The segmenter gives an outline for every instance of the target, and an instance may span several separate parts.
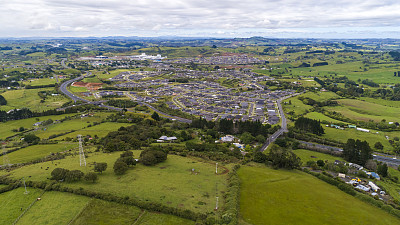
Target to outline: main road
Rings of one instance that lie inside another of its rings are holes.
[[[269,137],[267,139],[263,146],[261,147],[260,151],[262,152],[267,149],[269,145],[275,141],[279,136],[288,131],[287,128],[287,120],[284,113],[283,108],[281,104],[282,100],[283,100],[299,95],[304,93],[305,92],[302,92],[294,94],[287,96],[286,96],[277,100],[277,104],[280,116],[281,116],[281,128]]]
[[[81,101],[86,104],[91,104],[96,105],[107,108],[111,110],[121,111],[124,109],[106,105],[103,104],[103,101],[90,101],[88,100],[75,95],[68,90],[67,87],[73,83],[86,77],[91,75],[91,72],[87,72],[86,74],[76,78],[66,81],[60,85],[60,91],[70,98],[75,102],[77,101]],[[166,118],[178,121],[185,123],[191,123],[192,121],[188,119],[182,118],[175,116],[170,115],[166,113],[160,111],[149,104],[144,102],[136,101],[133,97],[126,93],[127,96],[131,98],[134,101],[141,105],[145,105],[160,115],[160,117]],[[132,110],[127,110],[130,111]]]

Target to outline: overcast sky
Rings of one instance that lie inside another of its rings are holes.
[[[385,38],[400,38],[400,1],[396,0],[0,0],[0,37],[80,37],[95,36],[99,37],[108,36],[183,36],[206,37],[247,37],[256,36],[271,37],[358,38],[370,37]]]

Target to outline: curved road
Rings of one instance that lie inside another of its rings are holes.
[[[124,109],[106,105],[103,104],[103,101],[91,101],[87,100],[75,95],[68,91],[67,87],[73,83],[86,77],[91,75],[91,72],[87,72],[86,75],[83,75],[74,79],[66,81],[60,85],[60,91],[64,93],[67,96],[76,102],[77,101],[81,101],[87,104],[91,104],[96,105],[107,108],[111,110],[121,111]],[[191,123],[192,121],[188,119],[182,118],[175,116],[170,115],[162,112],[147,103],[134,100],[132,96],[128,95],[126,96],[128,96],[134,101],[141,105],[145,105],[156,112],[162,117],[164,118],[171,119],[185,123]]]

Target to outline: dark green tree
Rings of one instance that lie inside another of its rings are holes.
[[[99,172],[101,173],[107,169],[107,163],[103,162],[104,163],[95,163],[94,170],[95,172]]]
[[[261,152],[257,151],[258,152],[255,152],[254,156],[253,161],[259,163],[265,163],[267,159],[267,155],[266,155]]]
[[[92,181],[94,183],[98,178],[97,174],[93,172],[87,172],[89,173],[85,174],[84,179],[87,181]]]
[[[154,112],[151,116],[151,118],[157,121],[161,120],[160,119],[160,117],[158,113],[156,112]]]
[[[301,159],[291,151],[285,148],[282,148],[277,145],[273,145],[270,151],[267,156],[268,161],[271,161],[273,167],[276,168],[280,168],[293,169],[300,168],[301,164]]]
[[[113,170],[114,168],[114,173],[117,175],[123,175],[128,169],[128,165],[124,162],[120,160],[118,160],[114,163]]]
[[[64,180],[66,178],[67,174],[69,171],[69,170],[62,168],[55,168],[51,173],[51,179],[54,180]]]
[[[84,175],[84,173],[82,171],[78,170],[72,170],[68,172],[67,173],[65,179],[66,182],[71,182],[80,180]]]
[[[379,165],[377,171],[378,174],[383,177],[387,177],[388,175],[388,167],[386,163],[385,164]]]
[[[30,144],[37,144],[40,140],[41,139],[37,136],[33,134],[28,134],[24,136],[24,141]]]
[[[384,147],[381,142],[376,142],[374,146],[376,149],[383,150]]]
[[[7,102],[5,98],[1,95],[0,96],[0,105],[7,105]]]

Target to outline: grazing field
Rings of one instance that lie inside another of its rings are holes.
[[[106,136],[109,132],[118,130],[119,128],[123,126],[127,127],[133,125],[129,123],[120,123],[106,122],[99,125],[94,126],[85,128],[65,135],[54,138],[54,140],[62,140],[66,138],[66,137],[75,138],[80,134],[83,136],[89,135],[93,138],[96,134],[99,138]]]
[[[325,108],[329,110],[338,112],[351,119],[367,121],[372,120],[379,122],[384,119],[388,122],[395,122],[399,120],[400,116],[400,112],[399,108],[385,106],[383,105],[369,102],[352,99],[341,99],[337,101],[341,106],[329,107]]]
[[[65,114],[63,115],[56,115],[40,117],[29,118],[27,119],[17,120],[4,122],[0,122],[0,128],[1,126],[0,133],[0,138],[4,139],[5,138],[13,135],[18,133],[11,131],[14,129],[18,129],[21,127],[23,127],[27,129],[31,129],[33,126],[34,128],[33,124],[39,121],[44,121],[50,119],[54,120],[58,120],[64,118],[68,116],[74,116],[78,114]]]
[[[339,123],[344,123],[344,122],[334,119],[333,119],[329,117],[324,115],[324,114],[316,112],[311,112],[303,116],[311,119],[319,120],[322,122],[320,123],[328,122],[329,124],[334,123],[332,124]]]
[[[359,99],[364,102],[374,103],[377,104],[390,107],[400,108],[400,101],[394,101],[382,99],[378,99],[366,97],[360,97]]]
[[[90,198],[83,196],[75,195],[70,193],[56,192],[46,192],[41,198],[41,200],[36,202],[21,218],[18,222],[18,224],[26,225],[37,224],[46,224],[50,225],[67,224],[82,210],[90,200]]]
[[[244,166],[238,170],[238,174],[241,180],[240,205],[240,216],[243,224],[316,224],[396,224],[400,223],[399,219],[375,207],[363,202],[312,176],[299,171],[275,170],[264,166],[256,167]]]
[[[393,148],[385,137],[384,133],[379,131],[378,135],[375,130],[369,130],[372,131],[368,133],[364,132],[355,130],[357,129],[348,128],[344,130],[336,129],[337,128],[324,127],[325,135],[324,133],[323,137],[343,142],[347,142],[348,139],[351,138],[356,140],[357,139],[368,142],[371,148],[375,150],[374,146],[376,142],[381,142],[384,147],[383,151],[386,151],[390,150],[390,152]]]
[[[171,215],[150,212],[142,210],[134,206],[126,205],[94,199],[93,199],[72,223],[72,224],[77,225],[86,225],[109,224],[164,224],[169,225],[182,224],[194,224],[193,221],[188,220]]]
[[[335,160],[344,161],[344,159],[340,157],[336,157],[331,155],[313,151],[302,149],[293,150],[293,152],[300,158],[303,163],[302,165],[305,166],[306,162],[309,161],[314,161],[321,160],[330,162],[334,162]]]
[[[44,85],[54,84],[57,83],[57,79],[53,78],[55,79],[46,78],[43,78],[39,79],[34,79],[21,82],[25,85],[37,86]],[[61,79],[58,80],[61,82]]]
[[[24,194],[25,190],[24,188],[18,188],[11,191],[0,194],[0,225],[8,225],[13,223],[21,214],[38,196],[44,191],[40,190],[31,188],[26,188],[29,192],[28,194]]]
[[[48,96],[45,101],[46,102],[41,103],[41,99],[38,94],[39,91],[51,91],[55,88],[42,88],[40,89],[23,89],[7,91],[1,94],[7,101],[7,105],[3,106],[0,106],[0,110],[9,110],[17,108],[17,109],[24,108],[28,108],[34,111],[42,111],[57,108],[69,100],[62,95],[54,96]]]
[[[128,171],[125,175],[119,176],[115,175],[112,168],[114,163],[122,152],[117,152],[110,154],[96,152],[88,155],[87,159],[88,167],[79,167],[79,156],[70,156],[64,159],[51,162],[47,162],[26,166],[9,172],[13,178],[20,178],[24,176],[31,176],[31,179],[36,181],[47,180],[54,168],[59,167],[71,170],[76,169],[86,172],[93,170],[93,162],[106,162],[108,165],[107,170],[100,175],[97,183],[92,183],[83,181],[62,184],[74,188],[82,188],[105,193],[110,193],[114,195],[158,202],[169,206],[183,208],[191,209],[198,212],[211,212],[215,206],[216,188],[217,184],[220,197],[226,189],[226,175],[215,175],[215,164],[202,162],[196,159],[170,155],[166,161],[155,166],[146,166],[139,164]],[[134,151],[134,158],[138,158],[141,151]],[[0,171],[0,175],[5,174],[5,171]],[[49,170],[45,170],[48,166]]]
[[[75,147],[78,147],[78,143],[60,143],[58,144],[34,145],[12,152],[8,154],[7,155],[11,164],[22,163],[26,163],[35,160],[41,159],[51,154],[51,153],[55,153],[65,151]],[[0,161],[2,160],[3,156],[0,156]]]

